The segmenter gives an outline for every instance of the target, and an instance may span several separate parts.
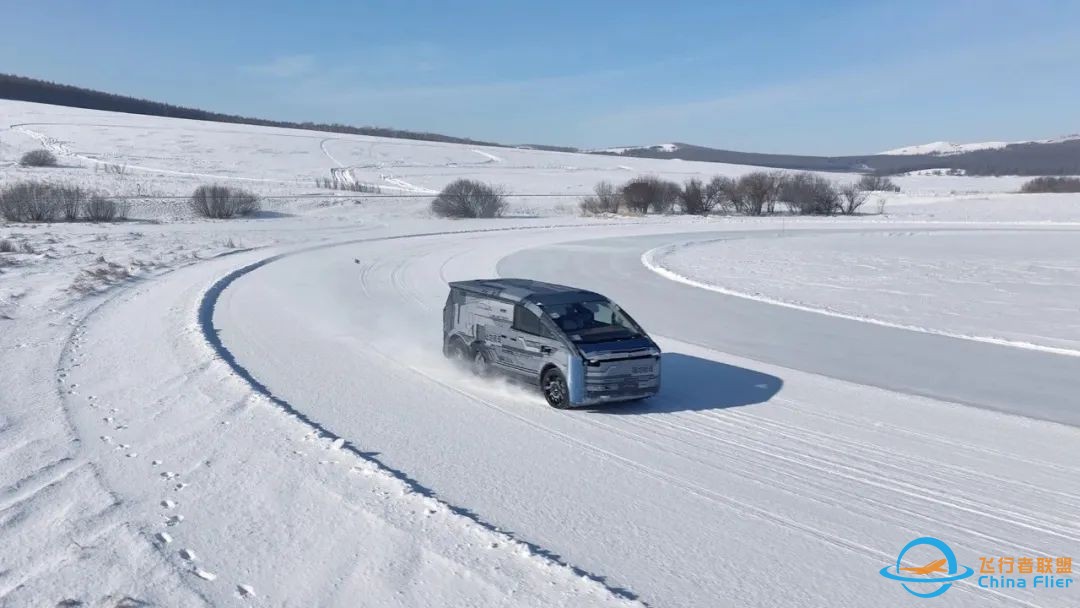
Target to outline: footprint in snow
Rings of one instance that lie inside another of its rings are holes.
[[[174,509],[178,504],[174,501],[166,499],[166,500],[161,501],[160,505],[167,509]]]
[[[166,519],[165,525],[172,527],[178,525],[184,521],[184,515],[173,515]]]
[[[255,590],[249,585],[241,584],[237,586],[237,591],[241,597],[251,597],[255,596]]]
[[[171,543],[173,539],[167,532],[161,532],[156,535],[157,540],[163,544],[167,544]]]
[[[188,549],[181,549],[179,552],[180,557],[188,561],[192,561],[192,562],[197,560],[196,554],[192,551]]]
[[[209,581],[213,581],[217,579],[217,575],[207,571],[200,569],[195,569],[194,574],[200,578]]]
[[[167,471],[160,474],[160,475],[163,479],[168,480],[178,477],[179,474],[175,472],[169,471]]]

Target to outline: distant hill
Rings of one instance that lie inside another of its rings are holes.
[[[957,143],[942,141],[899,148],[878,153],[884,155],[951,155],[986,149],[1001,149],[1011,145],[1026,144],[1037,144],[1058,143],[1080,139],[1080,134],[1072,134],[1056,138],[1044,140],[1009,142],[998,141],[967,143]]]
[[[1001,147],[990,147],[956,151],[945,155],[937,151],[916,153],[898,150],[888,154],[825,157],[819,156],[741,152],[679,143],[595,150],[590,153],[635,157],[729,163],[785,169],[842,172],[872,172],[886,174],[898,174],[914,171],[937,170],[953,171],[970,175],[1080,175],[1080,138],[1071,137],[1037,142],[1002,143]]]
[[[120,95],[9,74],[0,74],[0,99],[6,99],[133,114],[266,126],[428,141],[489,146],[514,147],[496,143],[431,133],[370,126],[357,127],[348,125],[305,122],[301,123],[271,120],[219,113]],[[577,151],[573,149],[555,146],[529,145],[530,148],[559,151]]]

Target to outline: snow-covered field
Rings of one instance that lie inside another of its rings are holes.
[[[476,382],[447,367],[438,354],[440,313],[446,280],[495,275],[507,256],[548,247],[563,248],[544,265],[602,277],[621,262],[594,239],[670,239],[660,260],[698,282],[901,325],[1076,349],[1079,200],[1067,195],[1015,195],[1022,178],[898,177],[903,193],[887,196],[884,214],[853,218],[579,218],[575,203],[598,182],[649,173],[676,180],[753,171],[754,167],[477,147],[154,118],[0,101],[0,184],[27,178],[69,182],[132,200],[134,221],[111,224],[0,224],[0,236],[18,251],[0,254],[0,606],[117,605],[412,606],[907,606],[912,596],[878,573],[911,538],[930,534],[948,540],[963,563],[978,568],[980,555],[1070,556],[1078,545],[1080,433],[1072,426],[890,391],[727,352],[741,346],[675,329],[657,337],[666,351],[664,392],[651,401],[611,410],[557,412],[522,387]],[[461,176],[497,183],[510,190],[514,218],[449,222],[428,217],[429,194]],[[268,197],[264,213],[240,221],[197,221],[182,200],[199,184],[233,182]],[[1076,590],[984,589],[972,577],[938,600],[948,606],[1073,606]],[[651,283],[618,287],[642,311],[680,305]],[[13,162],[22,152],[43,146],[58,153],[62,168],[26,170]],[[333,171],[382,190],[378,196],[315,187]],[[679,248],[680,236],[719,230],[759,237]],[[798,235],[801,230],[869,228],[890,234]],[[644,327],[676,327],[647,312]],[[770,342],[798,341],[799,335],[770,335]],[[1017,389],[1035,377],[1018,368]]]

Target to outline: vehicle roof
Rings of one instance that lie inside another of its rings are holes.
[[[540,305],[560,304],[574,302],[604,300],[608,299],[597,293],[577,288],[527,279],[513,278],[500,278],[498,279],[484,279],[450,282],[449,287],[480,295],[484,295],[515,302],[528,301]]]

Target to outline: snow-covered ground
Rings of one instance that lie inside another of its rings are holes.
[[[713,263],[684,269],[706,283],[729,271],[727,244],[748,258],[779,257],[743,265],[770,295],[829,308],[844,285],[861,294],[852,315],[884,315],[904,326],[964,318],[946,331],[984,332],[1075,348],[1076,232],[1080,203],[1069,195],[1014,195],[1022,178],[898,177],[904,192],[886,196],[883,214],[857,218],[579,218],[575,203],[598,182],[650,173],[678,181],[753,171],[754,167],[453,145],[157,118],[0,101],[0,185],[24,178],[63,181],[131,199],[134,221],[109,224],[0,224],[0,236],[17,250],[0,256],[0,606],[226,605],[519,606],[910,605],[910,595],[877,573],[909,539],[926,534],[946,536],[965,564],[978,566],[977,555],[1070,555],[1080,537],[1071,513],[1080,509],[1077,428],[869,387],[730,354],[695,335],[658,335],[667,352],[664,394],[649,402],[608,412],[555,412],[520,387],[478,383],[447,368],[436,353],[446,280],[496,274],[501,259],[530,248],[560,245],[571,255],[548,264],[604,273],[607,250],[580,240],[733,231],[784,235],[679,251]],[[461,176],[502,184],[513,194],[511,219],[449,222],[428,217],[429,194]],[[233,182],[267,197],[263,214],[234,221],[195,221],[182,200],[199,184]],[[945,606],[1075,606],[1075,593],[982,589],[970,579],[942,598]],[[316,188],[334,170],[381,189],[380,196]],[[13,160],[41,145],[57,152],[62,168],[22,169]],[[895,227],[895,235],[796,236],[801,229]],[[875,295],[884,283],[904,295],[894,299]],[[636,294],[666,304],[666,292]],[[928,234],[927,225],[957,232]]]
[[[1005,341],[1049,349],[1063,349],[1080,357],[1080,252],[1077,228],[1059,230],[900,231],[862,234],[800,235],[771,239],[718,240],[711,243],[671,247],[655,253],[652,260],[661,269],[743,296],[927,331]]]

